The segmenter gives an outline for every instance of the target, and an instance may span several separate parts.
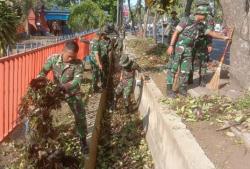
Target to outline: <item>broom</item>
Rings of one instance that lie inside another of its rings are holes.
[[[222,65],[224,61],[226,54],[227,51],[231,43],[231,40],[228,40],[225,48],[221,57],[218,68],[217,68],[215,73],[214,74],[211,80],[207,86],[209,89],[214,90],[218,90],[219,88],[220,77]],[[232,39],[233,34],[234,30],[234,27],[229,34],[230,39]]]
[[[176,92],[177,90],[178,92],[179,86],[179,76],[181,68],[180,69],[180,65],[179,63],[178,69],[174,77],[174,80],[172,90]]]

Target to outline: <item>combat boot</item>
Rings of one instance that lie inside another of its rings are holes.
[[[80,141],[81,151],[83,155],[83,156],[88,157],[89,151],[89,147],[87,143],[86,138],[81,138]]]
[[[129,106],[125,106],[126,112],[126,113],[130,113],[130,109]]]
[[[190,72],[188,78],[188,84],[193,84],[193,72]]]
[[[186,97],[188,95],[187,91],[187,87],[186,87],[183,86],[179,88],[179,94],[182,96]]]
[[[206,87],[206,84],[204,76],[200,76],[199,81],[199,86],[204,87]]]
[[[176,98],[176,94],[172,89],[172,85],[171,84],[167,84],[167,89],[166,94],[167,92],[167,97],[172,98]]]

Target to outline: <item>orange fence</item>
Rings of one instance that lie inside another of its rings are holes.
[[[61,42],[55,44],[43,47],[24,53],[22,53],[8,57],[0,58],[0,141],[2,141],[14,128],[17,124],[16,122],[18,118],[18,106],[22,97],[25,93],[29,83],[33,78],[35,78],[41,69],[47,58],[49,55],[60,52],[63,48],[65,42]],[[79,42],[79,39],[75,39],[78,43],[80,48],[79,53],[79,58],[83,59],[89,52],[89,48],[88,44]],[[92,33],[82,36],[86,39],[91,40],[95,35],[95,33]],[[52,74],[49,74],[50,79],[52,76]]]

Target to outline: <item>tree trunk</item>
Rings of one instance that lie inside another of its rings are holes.
[[[235,28],[235,32],[232,40],[232,44],[230,50],[230,77],[231,83],[237,82],[237,85],[241,86],[246,89],[250,89],[250,73],[249,69],[250,65],[249,59],[250,61],[250,0],[243,0],[239,1],[231,0],[220,0],[223,10],[223,15],[225,22],[229,27],[233,27]]]
[[[159,16],[157,12],[155,12],[155,14],[153,22],[153,37],[155,41],[156,44],[157,42],[157,26],[158,16]]]
[[[139,30],[139,32],[142,32],[143,30],[142,23],[143,23],[141,10],[142,4],[141,6],[142,0],[138,0],[137,3],[136,11],[138,18],[139,22],[138,20]]]
[[[189,16],[191,13],[191,9],[193,1],[194,0],[187,0],[185,8],[185,16]]]
[[[130,16],[132,24],[132,29],[135,30],[134,25],[135,27],[134,22],[134,15],[132,11],[131,6],[130,0],[128,0],[128,4]]]
[[[147,30],[148,18],[150,10],[149,8],[145,7],[146,15],[145,13],[144,19],[144,23],[143,36],[144,38],[147,37]]]

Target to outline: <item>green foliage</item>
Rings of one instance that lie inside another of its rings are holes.
[[[116,18],[117,10],[117,0],[91,0],[94,2],[98,4],[101,9],[108,13],[108,19],[109,21],[113,21],[114,22]]]
[[[77,0],[43,0],[44,5],[45,3],[46,8],[51,8],[55,6],[56,7],[60,7],[58,8],[63,7],[61,8],[69,7],[73,5],[79,1]]]
[[[16,40],[16,31],[19,21],[19,17],[18,17],[16,9],[13,6],[13,4],[8,4],[8,1],[0,1],[0,57],[4,56],[6,53],[6,49],[8,45],[13,45]]]
[[[246,109],[250,109],[250,92],[246,93],[244,97],[238,100],[236,104],[237,109],[242,110]]]
[[[179,1],[177,0],[145,0],[146,7],[147,5],[150,9],[151,8],[155,9],[158,13],[163,14],[167,11],[174,5],[179,3]]]
[[[75,31],[80,31],[92,29],[95,29],[104,25],[107,18],[106,18],[103,10],[95,3],[90,0],[86,0],[79,5],[77,5],[72,8],[69,20],[69,24],[71,28]]]

